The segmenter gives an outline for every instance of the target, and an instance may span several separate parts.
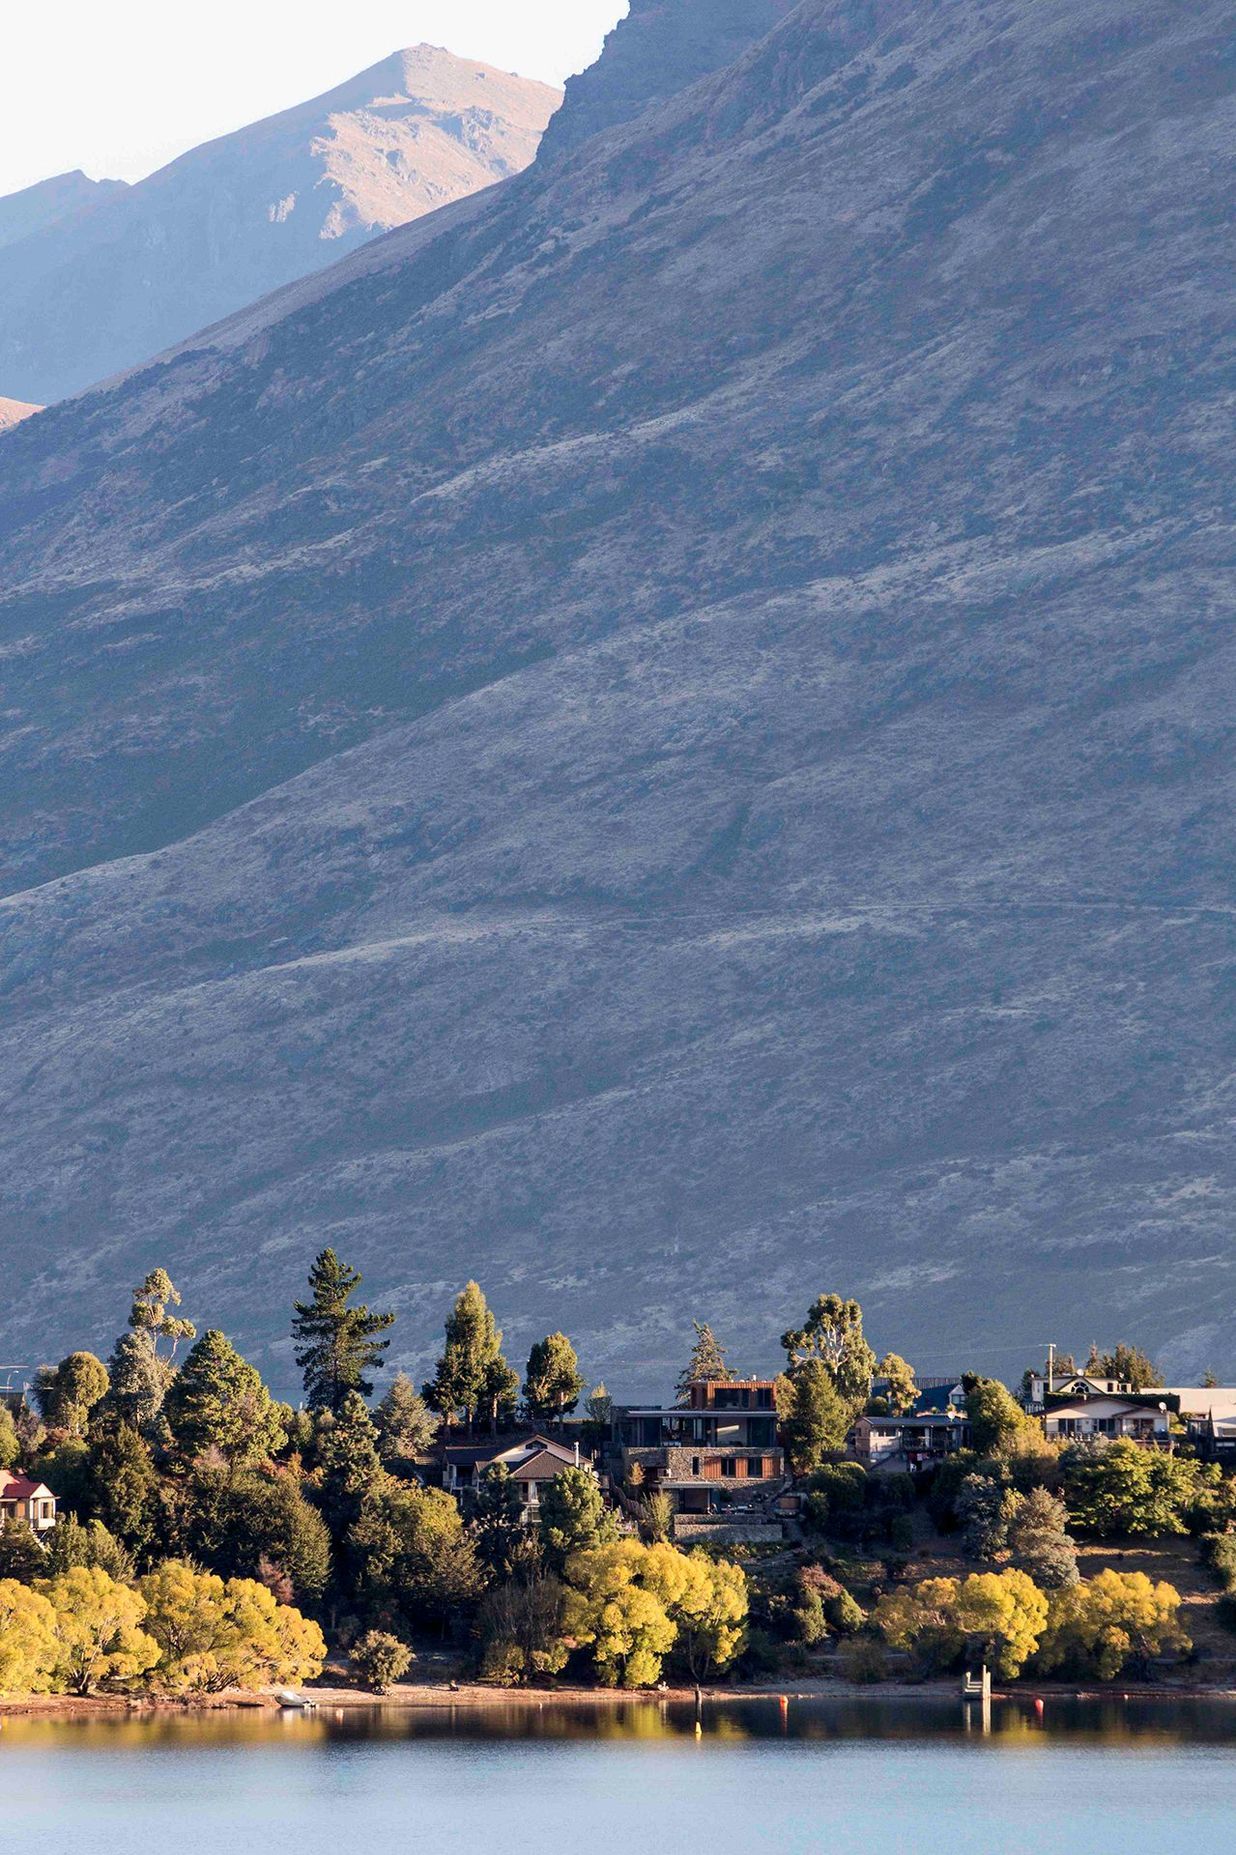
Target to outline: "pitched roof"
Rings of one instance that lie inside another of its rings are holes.
[[[0,1469],[0,1500],[27,1500],[33,1497],[55,1498],[47,1486],[5,1469]]]

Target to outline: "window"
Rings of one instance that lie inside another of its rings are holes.
[[[694,1455],[691,1459],[691,1473],[693,1477],[699,1477],[701,1474],[701,1458]]]
[[[732,1457],[723,1458],[722,1465],[722,1474],[723,1478],[736,1478],[738,1470],[738,1464],[736,1459]]]
[[[757,1456],[747,1459],[746,1471],[749,1478],[758,1479],[763,1479],[763,1460]]]

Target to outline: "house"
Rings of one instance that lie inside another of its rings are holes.
[[[1023,1397],[1024,1406],[1032,1415],[1043,1416],[1049,1398],[1074,1397],[1123,1396],[1133,1392],[1133,1386],[1127,1381],[1075,1372],[1059,1373],[1053,1372],[1032,1372],[1027,1375],[1027,1387]]]
[[[443,1475],[443,1487],[458,1498],[473,1491],[487,1469],[500,1465],[505,1467],[518,1487],[527,1520],[535,1518],[544,1486],[567,1468],[583,1466],[594,1472],[590,1464],[582,1462],[578,1445],[567,1447],[539,1433],[531,1433],[514,1438],[500,1437],[476,1444],[444,1445],[439,1452]]]
[[[916,1416],[937,1415],[946,1415],[950,1412],[966,1413],[966,1402],[964,1388],[959,1378],[923,1382],[911,1413]]]
[[[1065,1442],[1103,1438],[1131,1440],[1148,1447],[1166,1447],[1172,1439],[1172,1417],[1178,1415],[1178,1401],[1164,1390],[1156,1389],[1138,1393],[1109,1391],[1085,1379],[1066,1390],[1045,1394],[1043,1421],[1048,1440]]]
[[[785,1478],[785,1460],[778,1438],[774,1379],[718,1380],[700,1379],[687,1386],[686,1403],[670,1407],[623,1408],[614,1413],[615,1439],[621,1459],[621,1479],[630,1487],[633,1478],[647,1488],[668,1494],[678,1515],[705,1515],[761,1503],[779,1491]]]
[[[970,1446],[972,1432],[964,1414],[952,1409],[941,1411],[916,1412],[906,1416],[875,1416],[864,1414],[856,1420],[851,1436],[851,1445],[858,1460],[875,1473],[909,1472],[920,1473],[957,1451]]]
[[[56,1497],[47,1486],[8,1470],[0,1469],[0,1523],[26,1523],[37,1533],[47,1532],[56,1525]]]
[[[1219,1463],[1230,1469],[1236,1465],[1236,1418],[1228,1416],[1188,1414],[1187,1429],[1188,1440],[1202,1461]]]

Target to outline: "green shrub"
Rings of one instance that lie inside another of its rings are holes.
[[[383,1694],[407,1673],[414,1658],[411,1650],[395,1636],[379,1630],[371,1630],[361,1637],[351,1652],[350,1666],[353,1673],[372,1693]]]
[[[861,1684],[871,1684],[884,1680],[887,1675],[887,1658],[881,1643],[873,1637],[863,1635],[852,1638],[842,1646],[839,1659],[843,1676],[850,1681]]]
[[[1201,1542],[1204,1560],[1227,1592],[1236,1591],[1236,1533],[1208,1533]]]

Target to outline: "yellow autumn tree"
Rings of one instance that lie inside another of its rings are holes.
[[[1155,1582],[1142,1572],[1122,1573],[1108,1568],[1091,1579],[1052,1593],[1047,1627],[1039,1653],[1039,1664],[1045,1673],[1063,1667],[1080,1674],[1092,1673],[1105,1680],[1113,1679],[1131,1661],[1144,1667],[1154,1656],[1186,1653],[1192,1644],[1179,1619],[1181,1596],[1168,1582]]]
[[[678,1630],[675,1650],[694,1680],[700,1681],[732,1663],[744,1646],[748,1608],[747,1578],[741,1567],[726,1560],[714,1560],[700,1550],[685,1554],[667,1543],[648,1546],[640,1581],[659,1598]]]
[[[48,1600],[55,1614],[54,1630],[57,1642],[55,1685],[85,1696],[104,1686],[126,1686],[137,1682],[158,1664],[159,1644],[142,1627],[147,1607],[139,1592],[113,1579],[103,1569],[77,1566],[37,1585],[38,1592]]]
[[[1024,1572],[1007,1570],[997,1573],[974,1574],[962,1580],[947,1578],[925,1580],[916,1587],[897,1590],[881,1598],[872,1616],[873,1625],[891,1647],[914,1653],[932,1670],[953,1666],[964,1654],[993,1663],[1003,1678],[1015,1678],[1035,1651],[1047,1623],[1049,1601]]]
[[[319,1627],[290,1606],[279,1604],[267,1587],[247,1579],[223,1580],[179,1562],[168,1562],[143,1578],[139,1589],[147,1607],[146,1627],[160,1647],[157,1682],[175,1692],[221,1692],[234,1688],[252,1690],[275,1683],[304,1681],[321,1673],[326,1647]]]
[[[567,1560],[563,1628],[564,1638],[578,1646],[590,1648],[597,1675],[603,1685],[633,1688],[654,1685],[660,1676],[664,1657],[673,1647],[678,1631],[660,1598],[642,1582],[650,1549],[631,1539],[576,1552]]]
[[[44,1693],[52,1690],[59,1651],[56,1629],[56,1612],[45,1595],[13,1579],[2,1579],[0,1583],[0,1695],[22,1695]]]

